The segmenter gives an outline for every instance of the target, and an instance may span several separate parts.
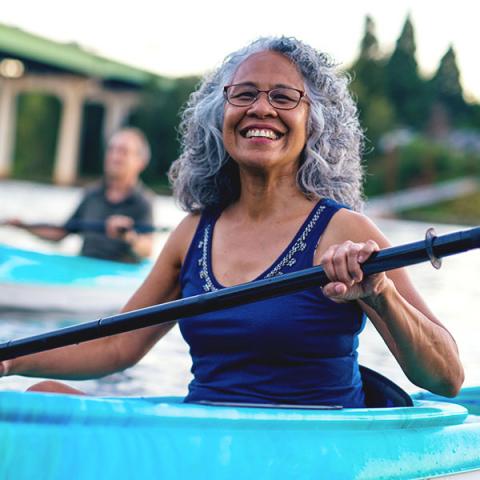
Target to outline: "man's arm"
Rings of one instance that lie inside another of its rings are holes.
[[[48,225],[38,226],[30,225],[16,218],[11,218],[13,219],[8,219],[5,223],[6,225],[11,226],[25,230],[34,235],[42,239],[57,242],[65,238],[69,233],[66,229],[60,226],[53,226],[55,225],[47,226]]]

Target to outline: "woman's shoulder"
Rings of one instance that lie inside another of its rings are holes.
[[[179,223],[171,233],[170,238],[174,238],[176,242],[181,242],[189,237],[193,237],[202,217],[201,213],[188,213]]]
[[[382,249],[390,245],[389,241],[373,220],[364,214],[345,208],[339,208],[330,221],[328,226],[323,235],[322,241],[328,245],[342,243],[349,240],[353,242],[364,242],[368,240],[373,240],[378,243]]]
[[[191,243],[194,237],[202,217],[201,213],[189,213],[182,219],[170,235],[165,246],[175,252],[175,256],[182,265]]]

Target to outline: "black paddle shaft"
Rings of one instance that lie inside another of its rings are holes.
[[[73,233],[92,232],[106,234],[106,225],[105,221],[99,220],[86,221],[88,220],[71,219],[64,224],[57,224],[40,222],[32,223],[24,223],[22,227],[31,229],[38,228],[53,228],[67,231],[69,233]],[[135,223],[132,228],[135,232],[142,234],[146,234],[158,232],[163,233],[171,231],[171,228],[164,226],[158,226],[140,223]],[[4,221],[0,221],[0,226],[7,223]]]
[[[0,361],[95,339],[150,326],[171,322],[178,319],[254,302],[316,286],[323,286],[329,281],[322,267],[317,266],[308,269],[248,283],[157,305],[129,312],[119,314],[41,334],[0,344]],[[480,226],[469,230],[455,232],[437,237],[429,229],[425,240],[384,249],[372,255],[362,266],[364,274],[369,275],[415,264],[430,260],[437,267],[440,258],[480,247]]]

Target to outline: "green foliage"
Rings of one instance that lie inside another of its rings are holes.
[[[394,108],[386,93],[385,61],[381,57],[378,43],[375,33],[375,25],[373,19],[367,15],[365,22],[365,30],[361,45],[359,56],[350,69],[352,80],[350,87],[358,106],[361,123],[366,135],[366,156],[371,155],[382,134],[395,125],[395,115]]]
[[[365,20],[365,29],[358,56],[350,69],[352,78],[351,89],[358,103],[360,118],[366,137],[365,166],[367,171],[365,188],[367,196],[371,196],[423,184],[469,175],[478,175],[480,168],[480,154],[456,151],[442,142],[451,129],[467,127],[472,130],[480,128],[480,104],[469,104],[465,101],[454,49],[450,47],[441,60],[435,74],[428,80],[420,76],[417,65],[414,27],[409,16],[406,20],[393,52],[389,55],[381,51],[376,37],[374,20],[367,16]],[[415,140],[406,145],[400,144],[384,153],[380,147],[382,138],[400,126],[404,126],[416,133]]]
[[[103,123],[105,115],[105,110],[103,105],[95,103],[86,103],[83,108],[83,121],[80,142],[79,165],[79,171],[80,175],[89,177],[92,176],[101,176],[103,169],[104,139],[103,138]]]
[[[376,162],[368,168],[369,174],[367,178],[366,192],[368,196],[376,195],[392,191],[409,188],[424,184],[443,181],[466,176],[480,176],[480,154],[473,154],[455,150],[441,143],[433,142],[425,137],[419,136],[409,144],[378,157]]]
[[[172,162],[178,157],[179,151],[178,133],[179,113],[191,93],[199,82],[199,77],[186,77],[173,80],[167,89],[153,83],[145,88],[141,105],[131,117],[129,123],[143,130],[151,143],[152,153],[152,159],[145,173],[144,177],[148,183],[166,182],[166,174]]]
[[[367,15],[357,58],[349,70],[352,80],[350,88],[358,104],[360,120],[366,136],[364,160],[368,172],[366,190],[369,195],[409,186],[478,172],[479,158],[463,153],[456,152],[434,141],[453,128],[467,127],[471,130],[480,129],[480,105],[465,101],[454,49],[450,47],[441,60],[435,74],[428,80],[420,76],[417,65],[414,25],[408,16],[392,53],[381,50],[376,34],[374,20]],[[152,77],[150,83],[144,87],[141,105],[131,116],[127,123],[138,127],[145,132],[152,146],[152,159],[144,177],[145,181],[155,188],[167,185],[166,174],[171,164],[179,155],[178,127],[180,111],[199,81],[199,77],[188,77],[168,80]],[[20,96],[18,103],[18,117],[15,150],[14,175],[21,178],[51,179],[62,104],[56,98],[36,93]],[[97,104],[85,104],[79,167],[81,176],[98,176],[102,169],[104,107]],[[409,145],[398,148],[388,153],[381,153],[381,138],[399,126],[405,126],[416,133],[416,140]]]
[[[452,200],[443,201],[433,205],[419,207],[402,211],[397,213],[400,218],[418,220],[431,223],[448,223],[466,225],[478,225],[480,221],[480,192],[477,192],[459,197]]]
[[[468,105],[469,115],[469,126],[480,128],[480,104],[470,104]]]
[[[388,94],[395,107],[398,120],[400,124],[413,126],[419,128],[423,126],[426,120],[428,112],[426,90],[424,81],[419,76],[417,63],[415,55],[416,49],[413,24],[408,16],[397,41],[396,46],[386,65],[387,85]]]
[[[361,41],[360,50],[359,60],[367,60],[378,59],[380,53],[379,44],[376,36],[375,29],[375,24],[373,19],[368,14],[365,19],[364,35]]]
[[[442,58],[435,74],[429,82],[429,91],[431,95],[433,103],[441,105],[445,110],[449,118],[455,119],[456,123],[468,123],[469,109],[463,97],[463,89],[460,80],[460,72],[456,60],[456,56],[453,48],[451,45]]]
[[[422,138],[418,138],[410,144],[400,149],[398,173],[397,177],[400,188],[404,188],[429,183],[434,179],[443,180],[463,175],[464,165],[463,156],[459,153],[450,151],[441,145],[429,142]]]
[[[50,179],[52,174],[56,150],[57,137],[61,111],[60,101],[55,97],[38,93],[29,93],[20,95],[17,102],[17,127],[14,151],[13,176],[19,178],[44,181]]]
[[[359,54],[349,70],[353,79],[351,89],[358,102],[361,121],[373,146],[377,145],[382,135],[396,126],[406,126],[421,131],[428,130],[433,136],[449,128],[480,128],[480,113],[478,104],[468,103],[465,99],[454,49],[451,45],[442,58],[434,75],[428,80],[419,75],[416,57],[416,47],[413,23],[408,16],[406,20],[393,52],[389,55],[381,51],[375,32],[374,20],[368,15],[365,20],[365,31],[361,41]],[[377,115],[376,110],[379,104],[383,105],[382,110],[389,111],[388,120],[382,125],[382,121],[372,121]]]
[[[380,138],[382,134],[394,127],[395,123],[395,113],[391,102],[385,96],[371,96],[367,107],[363,113],[363,117],[364,119],[363,124],[367,138],[370,140]]]

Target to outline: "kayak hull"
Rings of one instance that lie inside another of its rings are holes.
[[[480,472],[480,417],[470,413],[463,405],[427,400],[416,400],[414,407],[375,409],[315,410],[226,407],[185,404],[177,398],[133,399],[104,399],[46,394],[3,392],[0,396],[0,478],[35,479],[41,471],[42,478],[61,479],[72,477],[79,479],[104,478],[180,479],[192,477],[210,479],[254,478],[271,479],[287,478],[304,479],[375,479],[454,478]]]
[[[147,275],[151,267],[151,262],[146,261],[137,265],[128,264],[84,257],[42,253],[19,249],[0,244],[0,309],[42,310],[72,312],[86,312],[111,313],[117,311],[129,298]]]

